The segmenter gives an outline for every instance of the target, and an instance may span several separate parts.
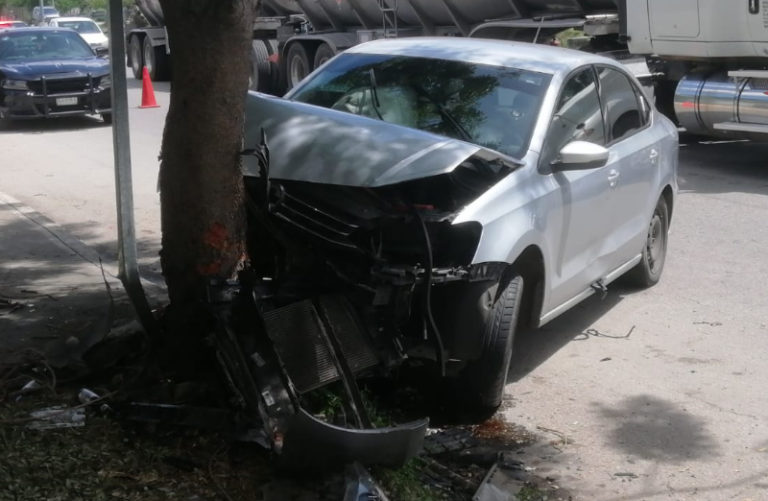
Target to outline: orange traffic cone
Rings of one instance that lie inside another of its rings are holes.
[[[146,66],[143,68],[142,79],[142,100],[140,108],[148,108],[159,107],[155,99],[152,83],[149,74],[147,67]]]

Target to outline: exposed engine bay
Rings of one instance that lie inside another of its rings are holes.
[[[466,361],[478,358],[484,342],[482,329],[508,266],[504,263],[471,264],[483,228],[477,222],[451,223],[459,211],[506,173],[505,166],[472,156],[451,172],[379,187],[346,186],[270,178],[268,149],[264,137],[260,147],[242,152],[259,160],[259,176],[245,174],[248,215],[248,250],[250,263],[236,286],[213,291],[213,304],[221,293],[223,306],[231,303],[226,294],[235,294],[231,316],[219,335],[220,359],[244,404],[259,413],[272,447],[294,463],[304,461],[307,444],[324,458],[329,451],[359,459],[374,455],[373,462],[401,462],[417,451],[427,425],[426,419],[389,429],[372,428],[356,380],[367,376],[386,377],[404,364],[424,364],[440,377],[458,378]],[[303,408],[303,397],[334,382],[344,387],[349,428],[323,423]]]

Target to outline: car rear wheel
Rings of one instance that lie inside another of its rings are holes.
[[[643,248],[641,261],[631,270],[626,275],[627,281],[632,285],[645,288],[650,287],[658,283],[664,267],[667,249],[669,218],[667,205],[663,195],[658,201],[649,224],[645,243]]]
[[[112,113],[101,113],[101,117],[104,124],[107,125],[112,124]]]
[[[511,358],[514,338],[523,292],[523,278],[515,275],[492,305],[484,326],[480,326],[484,342],[480,357],[468,363],[460,373],[456,381],[455,406],[457,410],[475,420],[483,420],[491,416],[501,404]]]

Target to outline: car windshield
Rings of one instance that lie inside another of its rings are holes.
[[[26,31],[22,33],[7,32],[0,36],[0,61],[8,62],[17,61],[35,61],[88,58],[95,56],[85,41],[78,34],[71,32],[42,32],[38,31],[32,32]]]
[[[58,27],[69,28],[73,29],[79,33],[99,33],[100,31],[98,27],[95,22],[88,20],[80,20],[76,21],[58,21],[57,23]]]
[[[525,153],[543,97],[551,79],[551,75],[519,69],[449,60],[401,56],[358,54],[343,54],[331,62],[318,74],[288,97],[293,100],[357,114],[467,141],[519,158]]]

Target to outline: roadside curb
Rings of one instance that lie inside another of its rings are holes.
[[[116,265],[102,261],[100,255],[93,249],[89,247],[83,242],[70,234],[59,225],[47,217],[28,206],[27,206],[17,199],[1,191],[0,192],[0,203],[4,204],[10,207],[20,216],[26,219],[47,232],[57,244],[66,247],[84,260],[92,264],[97,267],[102,267],[107,274],[118,280],[119,273]]]
[[[116,280],[120,281],[118,265],[102,260],[100,254],[83,242],[75,237],[58,224],[46,216],[23,203],[9,194],[0,191],[0,203],[9,207],[21,217],[32,223],[48,233],[55,244],[68,249],[85,261],[91,264]],[[159,288],[164,289],[165,284],[142,277],[142,285],[155,289]]]

